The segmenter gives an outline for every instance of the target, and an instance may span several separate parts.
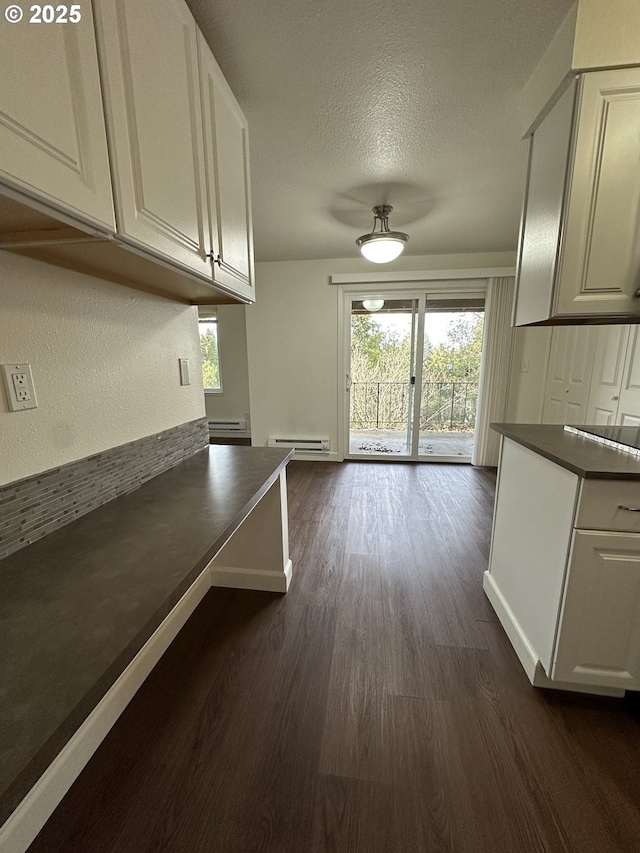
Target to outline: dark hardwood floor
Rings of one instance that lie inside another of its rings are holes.
[[[214,589],[208,594],[34,843],[31,853],[148,853],[468,853],[637,853],[640,848],[640,725],[631,702],[536,690],[530,686],[480,586],[488,555],[495,476],[491,472],[458,465],[295,463],[289,466],[290,531],[294,578],[288,595]]]

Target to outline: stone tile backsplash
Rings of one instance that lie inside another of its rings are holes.
[[[135,489],[143,483],[191,456],[209,444],[208,423],[207,418],[201,418],[30,477],[0,487],[0,558],[7,556],[87,513],[112,499]]]

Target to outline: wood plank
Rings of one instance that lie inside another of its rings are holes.
[[[536,690],[529,684],[500,625],[486,617],[479,591],[490,536],[494,475],[465,466],[297,463],[289,467],[292,551],[296,573],[288,596],[214,589],[200,606],[34,844],[30,853],[151,853],[273,853],[290,850],[317,853],[515,853],[583,853],[588,850],[635,853],[640,832],[640,724],[637,703]],[[355,497],[354,514],[345,503],[349,488]],[[355,523],[368,525],[366,537],[356,531]]]

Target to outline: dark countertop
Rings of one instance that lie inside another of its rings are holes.
[[[494,430],[584,478],[632,480],[640,480],[640,457],[624,451],[604,446],[595,441],[566,432],[563,425],[494,423],[490,425]]]
[[[1,766],[0,823],[7,818],[217,552],[277,478],[293,454],[281,449],[212,445],[126,495],[116,499],[1,561],[0,639],[2,643],[0,705]]]

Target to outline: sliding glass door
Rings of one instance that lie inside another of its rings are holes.
[[[413,436],[415,375],[418,305],[418,299],[381,298],[351,300],[350,315],[350,369],[348,377],[349,395],[349,455],[408,457],[412,455]]]
[[[420,458],[434,458],[470,462],[473,450],[484,324],[484,298],[447,299],[427,296],[425,310],[423,359],[419,421],[418,454]]]
[[[484,295],[456,297],[434,294],[404,297],[394,293],[376,293],[374,298],[349,298],[349,364],[347,377],[348,457],[353,458],[379,458],[430,461],[470,462],[473,449],[483,333]]]

